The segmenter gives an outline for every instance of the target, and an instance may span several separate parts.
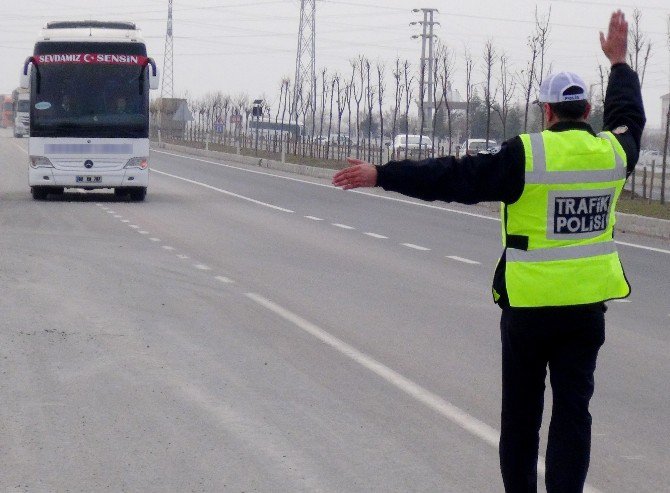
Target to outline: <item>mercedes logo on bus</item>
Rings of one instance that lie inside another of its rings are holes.
[[[85,168],[89,169],[93,167],[94,164],[92,160],[86,160],[84,164]]]

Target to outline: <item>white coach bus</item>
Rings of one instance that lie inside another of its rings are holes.
[[[47,24],[35,45],[34,54],[26,60],[21,77],[21,87],[30,88],[30,102],[29,183],[33,197],[38,200],[45,199],[49,193],[62,194],[65,188],[82,188],[88,190],[111,188],[119,196],[130,195],[131,200],[142,201],[146,197],[149,174],[149,90],[158,88],[158,75],[155,62],[147,57],[146,46],[134,23],[119,22],[83,21],[79,22],[52,22]]]

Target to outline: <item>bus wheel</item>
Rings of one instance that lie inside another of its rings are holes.
[[[134,188],[130,189],[130,197],[131,201],[140,202],[145,200],[147,192],[147,188],[145,187],[141,187],[137,188]]]
[[[44,200],[46,199],[48,194],[48,190],[46,187],[38,186],[32,186],[31,189],[31,193],[34,200]]]

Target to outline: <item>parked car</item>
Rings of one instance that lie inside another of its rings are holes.
[[[404,158],[406,153],[408,157],[414,157],[418,156],[421,149],[421,154],[425,156],[427,151],[432,147],[432,142],[430,138],[426,136],[414,135],[399,135],[395,137],[393,144],[393,157],[396,159]]]
[[[313,140],[313,143],[319,145],[324,145],[328,143],[328,137],[326,136],[315,136]]]
[[[488,145],[486,139],[481,139],[477,138],[475,139],[469,139],[461,144],[458,148],[461,155],[474,155],[484,151],[494,151],[499,149],[497,142],[489,138]]]

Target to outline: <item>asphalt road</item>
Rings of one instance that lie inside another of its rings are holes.
[[[499,251],[499,223],[483,209],[420,203],[391,194],[342,192],[319,180],[153,151],[150,191],[145,204],[117,200],[111,193],[69,192],[61,199],[33,202],[27,184],[26,141],[3,136],[0,140],[0,404],[0,491],[18,491],[501,492],[496,443],[499,424],[500,366],[499,311],[490,300],[490,279]],[[594,434],[589,484],[592,492],[666,492],[670,481],[670,399],[668,389],[670,341],[670,243],[620,234],[622,258],[635,292],[627,303],[611,303],[607,316],[607,340],[599,360],[593,404]]]

